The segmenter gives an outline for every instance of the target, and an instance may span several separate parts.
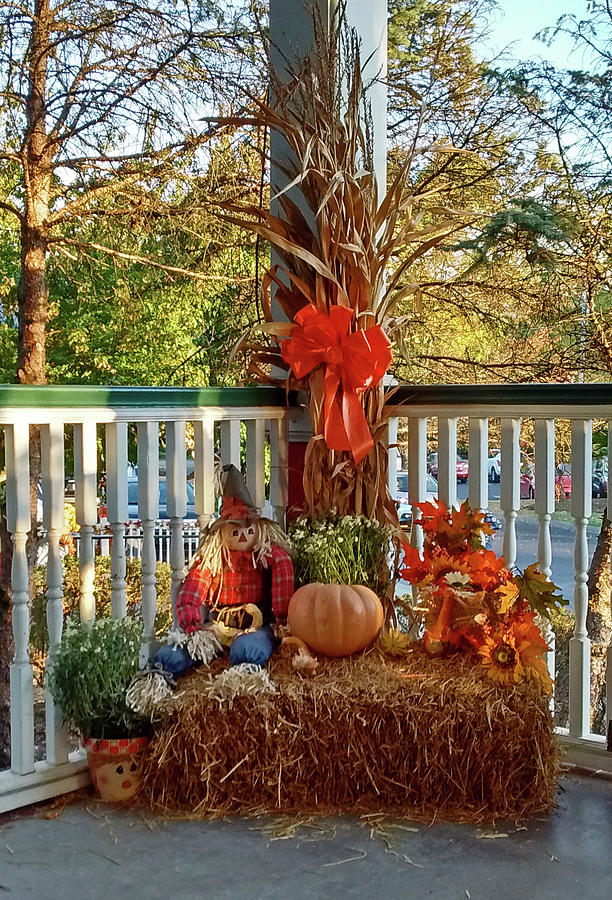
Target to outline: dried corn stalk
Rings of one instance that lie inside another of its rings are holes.
[[[365,514],[382,522],[398,523],[395,507],[387,488],[387,452],[385,446],[385,396],[382,383],[361,393],[361,402],[375,445],[365,459],[356,465],[349,451],[330,451],[323,440],[324,365],[299,383],[280,355],[280,341],[289,334],[296,314],[309,303],[325,314],[334,303],[353,309],[352,331],[380,325],[391,339],[405,321],[395,313],[399,302],[412,294],[419,304],[420,288],[410,278],[411,267],[423,255],[466,224],[465,215],[441,207],[437,190],[428,185],[411,185],[409,175],[417,155],[429,151],[448,153],[459,152],[449,146],[414,147],[380,203],[372,161],[371,144],[357,38],[344,27],[341,14],[327,30],[315,16],[315,49],[284,82],[271,71],[271,91],[275,105],[253,97],[255,111],[252,119],[224,119],[230,125],[253,124],[270,128],[284,135],[294,160],[283,169],[288,185],[271,199],[280,207],[278,215],[254,206],[224,204],[226,220],[249,228],[274,246],[282,262],[266,271],[261,287],[262,303],[267,321],[260,329],[267,341],[241,345],[252,352],[251,371],[260,380],[279,382],[268,374],[270,365],[288,372],[286,386],[307,389],[314,433],[306,452],[304,487],[308,514],[318,516],[335,507],[340,513]],[[272,312],[272,289],[276,303],[290,321],[275,322]],[[310,214],[290,195],[298,187]],[[390,272],[401,248],[403,258]]]

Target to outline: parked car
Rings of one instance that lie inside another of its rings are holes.
[[[488,480],[493,483],[499,483],[501,479],[501,450],[497,448],[493,448],[490,452],[488,459]],[[533,461],[525,451],[520,450],[520,465],[522,474],[529,472],[533,474]]]
[[[532,471],[526,471],[521,474],[520,481],[520,499],[533,499],[535,495],[535,479]]]
[[[592,496],[595,498],[606,498],[608,495],[608,469],[607,460],[595,460],[593,464],[592,483]]]
[[[571,497],[572,486],[571,471],[571,466],[567,463],[561,463],[557,465],[555,477],[555,495],[556,499],[567,499]]]
[[[467,483],[469,472],[469,468],[468,461],[457,456],[456,465],[456,474],[457,480],[463,483]],[[438,454],[434,452],[429,454],[427,468],[429,474],[436,478],[438,477],[439,468],[438,459]]]
[[[140,518],[138,511],[138,479],[135,475],[128,478],[128,518],[131,520],[139,520]],[[194,489],[192,481],[186,481],[186,499],[187,507],[184,519],[196,519]],[[159,506],[158,519],[168,519],[166,490],[167,486],[165,479],[159,479]]]
[[[398,474],[398,489],[397,493],[398,515],[401,526],[409,526],[412,521],[412,507],[408,500],[408,473],[402,472]],[[438,495],[438,483],[434,477],[428,472],[426,482],[426,494],[423,501],[433,501]]]
[[[488,480],[493,483],[499,483],[501,476],[501,449],[495,448],[490,450],[490,454],[488,460]]]
[[[412,523],[412,508],[407,501],[401,500],[398,509],[398,514],[401,526],[408,529]],[[484,517],[486,522],[491,525],[495,534],[502,529],[502,521],[489,510],[486,510]],[[490,548],[492,541],[492,535],[485,535],[485,548]],[[433,500],[438,494],[431,496],[428,489],[426,500]]]

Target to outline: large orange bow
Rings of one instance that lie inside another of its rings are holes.
[[[324,435],[328,448],[334,450],[350,450],[356,464],[365,458],[374,445],[372,437],[359,396],[364,390],[377,386],[391,363],[392,355],[390,341],[379,325],[349,333],[354,310],[331,304],[328,314],[319,311],[312,303],[301,309],[295,316],[296,325],[289,339],[281,343],[282,358],[289,364],[297,379],[302,379],[320,364],[325,364]]]

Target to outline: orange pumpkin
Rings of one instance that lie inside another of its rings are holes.
[[[365,586],[314,583],[302,586],[293,595],[289,603],[288,621],[292,634],[303,640],[313,652],[331,657],[348,656],[364,648],[376,638],[383,624],[383,610],[381,602],[374,592]]]

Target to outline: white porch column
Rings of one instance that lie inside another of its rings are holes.
[[[368,97],[371,107],[374,166],[379,188],[379,196],[385,189],[386,182],[387,58],[387,0],[347,0],[347,23],[355,29],[361,42],[361,57],[364,81],[368,86]],[[329,24],[337,6],[336,0],[269,0],[269,27],[272,63],[277,73],[286,71],[286,59],[290,64],[306,55],[313,46],[313,24],[310,9],[314,7],[320,10],[323,22]],[[272,132],[270,137],[271,173],[272,193],[283,187],[287,180],[279,165],[287,159],[288,148],[284,140],[279,134]]]
[[[347,0],[346,11],[349,25],[355,28],[361,41],[361,58],[365,83],[372,82],[368,90],[371,107],[372,138],[374,165],[380,198],[386,190],[387,46],[387,0]],[[313,21],[311,8],[318,8],[323,22],[329,24],[338,4],[337,0],[269,0],[269,26],[271,63],[279,76],[286,75],[286,65],[304,57],[313,47]],[[270,180],[272,196],[284,187],[289,180],[283,170],[290,158],[289,148],[284,138],[273,130],[270,135]],[[295,445],[295,455],[290,447],[288,452],[289,468],[295,468],[304,460],[297,445],[306,444],[311,434],[310,424],[306,435],[301,426],[303,417],[297,427],[290,420],[290,443]],[[308,222],[312,222],[312,215],[301,200],[299,189],[293,188],[288,194],[302,210]],[[293,486],[288,495],[288,505],[300,507],[303,502],[303,493]],[[272,307],[275,319],[285,319],[284,315],[274,301],[273,291]],[[277,215],[281,213],[279,201],[271,202],[271,212]],[[272,265],[281,262],[273,247],[271,253]]]

